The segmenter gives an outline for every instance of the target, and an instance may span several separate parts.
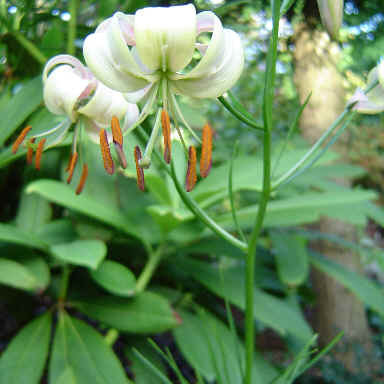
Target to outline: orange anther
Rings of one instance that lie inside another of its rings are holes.
[[[137,177],[137,184],[140,190],[144,191],[145,189],[144,177],[144,173],[143,169],[139,166],[139,161],[140,161],[142,157],[140,148],[138,147],[140,146],[136,146],[134,150],[134,155],[136,167]]]
[[[164,159],[169,165],[171,158],[171,139],[170,124],[170,120],[169,115],[165,109],[162,110],[161,118],[162,128],[164,143]]]
[[[39,141],[38,146],[36,151],[35,160],[35,168],[40,171],[41,159],[44,147],[46,140],[46,138],[44,138]]]
[[[207,177],[210,171],[212,162],[212,137],[213,135],[212,130],[209,124],[208,123],[204,126],[203,130],[202,139],[202,147],[200,163],[200,174],[203,178]]]
[[[99,134],[100,138],[100,146],[102,154],[104,165],[106,172],[112,175],[114,172],[114,163],[111,155],[110,148],[108,142],[107,134],[105,130],[106,129],[101,129]]]
[[[33,159],[33,155],[34,151],[33,145],[35,141],[35,138],[31,138],[28,143],[27,154],[26,156],[27,164],[32,164]]]
[[[85,165],[84,163],[83,168],[79,183],[75,192],[78,196],[81,193],[84,187],[88,174],[88,167],[86,163]]]
[[[23,129],[15,141],[12,146],[12,152],[14,155],[17,151],[20,145],[21,145],[29,131],[30,131],[32,127],[29,125]]]
[[[71,181],[73,176],[74,171],[78,158],[78,153],[76,152],[74,152],[71,156],[69,165],[68,170],[69,174],[67,180],[68,185]]]
[[[114,143],[119,144],[121,147],[123,144],[123,137],[118,118],[115,116],[113,116],[111,122],[111,127],[113,138]]]
[[[186,191],[189,192],[193,189],[196,183],[197,178],[196,173],[196,151],[194,146],[190,146],[189,148],[189,152],[188,165],[185,184]]]

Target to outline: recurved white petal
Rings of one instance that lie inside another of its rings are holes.
[[[194,46],[196,37],[196,11],[192,4],[169,7],[150,7],[138,10],[135,15],[135,23],[134,32],[137,50],[142,61],[148,68],[154,71],[159,69],[173,71],[178,71],[185,67],[191,61],[194,50]]]
[[[192,77],[188,74],[179,80],[172,81],[171,85],[177,93],[183,94],[197,98],[215,98],[221,95],[233,86],[239,78],[243,69],[244,63],[244,53],[240,37],[237,33],[229,29],[224,29],[224,38],[225,44],[221,61],[211,68],[211,71],[205,72],[205,74],[199,77]]]
[[[107,87],[99,82],[94,94],[86,104],[78,109],[78,112],[89,117],[91,119],[102,125],[109,125],[113,116],[117,116],[118,118],[122,118],[130,105],[125,99],[122,94]]]
[[[191,71],[186,74],[179,74],[177,73],[169,75],[171,79],[175,79],[196,78],[214,72],[221,63],[225,52],[225,41],[224,30],[220,20],[213,12],[206,11],[198,14],[196,18],[197,20],[197,35],[203,32],[212,32],[211,40],[207,46],[196,43],[195,45],[197,49],[199,49],[203,56],[199,62]]]
[[[145,87],[148,83],[144,78],[140,78],[129,72],[129,68],[123,68],[119,63],[115,61],[111,49],[109,35],[108,37],[109,26],[103,31],[88,35],[84,42],[83,52],[86,63],[96,77],[109,87],[121,92],[133,92]],[[126,58],[124,52],[121,54],[122,58]]]
[[[50,112],[61,115],[66,114],[72,121],[76,121],[76,112],[74,109],[75,105],[82,93],[87,87],[91,80],[82,78],[75,72],[74,68],[68,65],[60,65],[53,69],[44,82],[44,86],[43,95],[45,104]]]
[[[137,103],[142,100],[145,96],[147,96],[149,92],[153,86],[153,84],[150,84],[144,88],[134,92],[124,93],[124,98],[130,103]]]

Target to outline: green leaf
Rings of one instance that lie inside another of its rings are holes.
[[[195,369],[203,375],[210,382],[216,379],[219,382],[229,384],[242,382],[241,372],[236,354],[236,347],[234,338],[227,326],[211,314],[204,312],[198,315],[183,311],[181,315],[183,323],[173,331],[175,340],[183,355],[191,365]],[[270,382],[276,375],[275,369],[269,364],[257,353],[254,362],[254,384],[262,384]],[[244,357],[244,348],[241,344],[240,354]],[[218,371],[220,376],[225,380],[218,380]]]
[[[2,146],[4,143],[27,117],[42,103],[42,80],[40,76],[25,83],[21,89],[13,96],[7,105],[3,106],[0,110],[0,114],[2,117],[0,121],[0,145]]]
[[[162,205],[152,205],[147,208],[148,213],[150,214],[160,227],[165,233],[169,232],[177,227],[183,223],[183,221],[187,220],[191,217],[185,210],[175,209],[174,208]]]
[[[372,191],[345,189],[341,191],[319,193],[311,192],[303,193],[299,196],[291,197],[272,201],[268,204],[265,222],[266,227],[288,226],[313,222],[317,220],[322,215],[332,215],[344,213],[343,218],[347,221],[351,215],[351,208],[357,209],[358,204],[362,204],[362,209],[367,201],[375,198],[376,194]],[[253,225],[255,216],[258,210],[258,206],[254,205],[249,207],[238,210],[237,215],[240,225],[248,227]],[[227,228],[233,228],[232,217],[231,213],[226,213],[215,220]]]
[[[91,272],[91,275],[94,281],[96,282],[106,290],[113,294],[125,297],[132,296],[134,293],[136,282],[134,274],[125,266],[121,264],[114,261],[104,260],[96,270]]]
[[[0,223],[0,241],[2,241],[17,244],[28,247],[37,248],[37,249],[46,250],[46,244],[39,239],[35,236],[24,231],[12,225],[8,224],[4,224]]]
[[[44,368],[48,353],[50,339],[51,325],[51,314],[48,312],[29,323],[13,338],[7,348],[0,357],[0,384],[38,384],[43,373]]]
[[[31,233],[37,233],[42,226],[50,221],[52,214],[52,210],[49,202],[45,199],[38,195],[34,194],[28,194],[23,192],[20,200],[19,207],[16,219],[16,225],[21,229],[26,232]]]
[[[296,286],[304,283],[308,277],[309,269],[309,265],[308,256],[306,248],[306,242],[304,238],[296,235],[282,233],[274,231],[270,234],[273,245],[275,249],[275,256],[278,274],[281,281],[289,286]]]
[[[46,288],[50,280],[49,268],[45,261],[40,257],[27,257],[23,258],[18,258],[17,261],[4,258],[0,258],[0,283],[16,288],[31,291],[41,292]]]
[[[47,244],[51,245],[70,242],[75,240],[77,236],[74,227],[73,223],[68,219],[59,219],[50,222],[44,225],[38,230],[37,234],[39,238],[43,239]]]
[[[384,293],[383,289],[369,279],[362,276],[350,270],[335,262],[325,258],[315,252],[311,252],[311,263],[318,269],[331,276],[351,291],[369,307],[384,316]]]
[[[85,193],[77,196],[70,187],[61,182],[50,180],[39,180],[28,185],[27,189],[27,193],[37,193],[49,200],[86,215],[94,218],[111,225],[114,227],[134,236],[139,237],[135,227],[118,209],[101,203]]]
[[[100,384],[126,384],[128,381],[125,375],[124,370],[119,361],[105,341],[102,336],[91,327],[82,321],[72,318],[63,311],[60,314],[52,349],[52,354],[49,369],[49,380],[50,384],[65,383],[87,384],[91,383]]]
[[[239,267],[223,267],[221,272],[217,267],[204,262],[183,258],[178,263],[186,273],[188,273],[196,280],[202,284],[214,293],[222,297],[226,297],[228,301],[243,310],[245,309],[245,301],[244,296],[245,288],[244,283],[245,270],[243,266]],[[312,331],[300,313],[286,302],[262,291],[255,287],[255,299],[254,306],[255,310],[254,317],[276,331],[283,335],[289,334],[301,341],[307,341],[312,335]],[[224,276],[222,281],[220,277],[220,272]]]
[[[87,315],[119,330],[134,333],[160,333],[175,327],[179,324],[178,318],[166,299],[156,294],[146,291],[130,299],[107,296],[94,298],[86,300],[77,301],[73,304],[81,311]]]
[[[75,240],[75,241],[68,243],[54,245],[49,248],[53,256],[67,263],[88,267],[95,270],[106,256],[107,252],[107,247],[102,241],[98,240]]]

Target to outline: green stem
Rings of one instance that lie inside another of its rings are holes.
[[[149,253],[149,259],[137,280],[135,292],[138,293],[144,291],[161,260],[163,255],[164,247],[162,244],[153,253]]]
[[[47,59],[45,56],[35,44],[30,41],[23,35],[18,31],[12,31],[11,33],[15,38],[39,63],[43,65],[46,63]]]
[[[75,55],[76,51],[75,44],[76,35],[77,23],[77,11],[78,5],[77,0],[70,0],[68,12],[70,13],[70,18],[68,22],[68,34],[67,51],[69,55]]]
[[[246,300],[245,319],[245,353],[246,357],[245,384],[252,384],[252,373],[254,354],[254,287],[255,273],[256,251],[257,244],[262,228],[271,191],[271,134],[273,127],[273,111],[274,89],[277,55],[278,32],[280,12],[280,0],[272,1],[273,24],[272,35],[267,58],[267,63],[263,102],[264,137],[263,138],[263,187],[258,211],[253,229],[249,239],[246,263],[245,302]]]
[[[63,302],[66,300],[69,282],[70,272],[70,268],[69,266],[65,264],[63,267],[62,271],[62,275],[60,285],[59,298],[59,302]]]
[[[202,210],[198,205],[188,194],[184,189],[177,178],[174,167],[173,160],[171,163],[171,176],[174,182],[176,188],[181,198],[185,204],[195,215],[198,218],[209,228],[220,237],[227,241],[236,247],[240,249],[245,252],[247,252],[248,247],[246,243],[236,238],[229,233],[221,227]]]

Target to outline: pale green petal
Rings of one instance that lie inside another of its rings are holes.
[[[144,88],[134,92],[124,93],[124,98],[130,103],[136,103],[140,101],[146,96],[147,96],[149,92],[153,86],[153,84],[150,84]]]
[[[109,26],[104,31],[95,33],[88,35],[84,42],[83,52],[86,63],[96,77],[106,85],[111,88],[121,92],[130,92],[138,90],[145,87],[148,83],[144,78],[140,78],[128,72],[128,70],[117,63],[115,61],[112,54],[108,34]],[[130,48],[124,47],[128,50]],[[125,58],[124,54],[121,55]]]
[[[66,114],[72,121],[76,121],[76,113],[74,109],[75,105],[82,93],[90,83],[90,79],[84,79],[79,76],[71,66],[67,65],[61,65],[53,69],[46,79],[44,85],[43,95],[45,104],[49,111],[55,114],[61,115]]]
[[[179,79],[194,78],[200,77],[208,74],[215,70],[222,62],[225,51],[225,41],[224,30],[220,20],[213,12],[205,11],[207,12],[202,12],[197,15],[197,34],[204,32],[212,32],[211,39],[207,47],[205,45],[201,46],[198,42],[195,47],[206,52],[197,65],[192,70],[186,74],[171,74],[170,78],[175,80]]]
[[[174,72],[183,69],[191,61],[194,50],[194,46],[196,37],[196,11],[192,4],[182,6],[146,8],[138,10],[135,15],[135,23],[134,32],[137,50],[142,61],[149,69],[154,71],[160,69]]]
[[[223,53],[221,62],[211,69],[211,72],[196,78],[192,78],[187,74],[184,79],[173,81],[171,84],[175,92],[197,98],[215,98],[223,94],[234,85],[239,78],[243,69],[244,63],[244,53],[240,37],[237,33],[229,29],[225,29],[224,32],[225,47],[223,49]]]

